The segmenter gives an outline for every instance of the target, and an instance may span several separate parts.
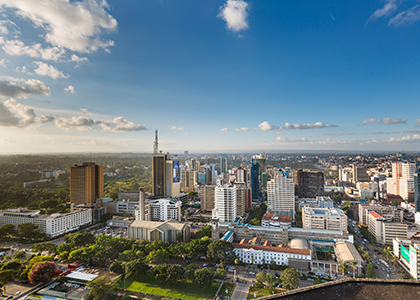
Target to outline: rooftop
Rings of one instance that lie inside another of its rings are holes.
[[[277,246],[279,247],[270,246],[254,245],[250,244],[232,243],[232,244],[234,248],[238,248],[249,249],[249,250],[253,249],[255,250],[276,252],[289,253],[305,255],[310,255],[310,250],[304,249],[296,249],[285,247],[282,245]]]

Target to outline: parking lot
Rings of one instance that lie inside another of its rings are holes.
[[[90,232],[96,236],[101,235],[106,235],[116,237],[127,237],[127,228],[111,227],[107,226],[100,229],[92,231]]]

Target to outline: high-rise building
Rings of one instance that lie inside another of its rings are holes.
[[[275,175],[267,184],[267,197],[268,203],[267,207],[270,211],[275,213],[279,215],[285,215],[290,216],[294,221],[295,215],[295,202],[294,185],[293,180],[288,172],[280,169]]]
[[[259,163],[252,163],[251,172],[251,179],[252,195],[252,199],[253,199],[257,200],[260,199],[259,187]]]
[[[228,173],[227,172],[227,158],[223,158],[221,157],[217,159],[217,164],[216,169],[218,174]]]
[[[259,154],[261,155],[253,155],[252,162],[254,164],[258,163],[259,165],[260,170],[258,171],[260,172],[259,175],[262,173],[266,172],[266,159],[265,155]]]
[[[414,175],[414,192],[415,199],[414,197],[415,203],[415,212],[420,212],[420,168],[418,168],[417,167],[416,172]]]
[[[295,195],[301,198],[315,198],[318,196],[324,196],[324,173],[322,172],[307,171],[307,170],[303,171],[302,169],[297,169],[299,170],[293,172],[293,180],[295,187]]]
[[[369,177],[366,171],[366,168],[364,167],[353,165],[353,178],[354,182],[366,182],[370,181]]]
[[[198,179],[197,171],[187,170],[182,170],[181,173],[181,190],[184,192],[188,192],[193,191],[194,187],[197,183]]]
[[[215,188],[215,208],[217,216],[220,222],[233,222],[237,216],[236,207],[237,206],[236,199],[236,187],[219,186]]]
[[[237,213],[236,211],[237,216],[243,216],[245,213],[246,209],[247,209],[251,208],[252,196],[251,190],[249,187],[245,186],[239,186],[236,191],[237,193]]]
[[[392,163],[392,178],[387,178],[387,191],[388,193],[401,196],[404,200],[408,198],[409,192],[413,192],[415,189],[414,179],[414,175],[416,170],[416,164],[407,162],[398,162],[396,163]]]
[[[214,185],[206,185],[201,187],[201,210],[208,212],[213,210],[215,206],[215,190],[216,186]]]
[[[99,166],[94,163],[90,162],[86,162],[81,165],[76,165],[70,168],[70,202],[73,204],[94,204],[98,198],[104,198],[104,187],[103,166]]]
[[[236,168],[236,183],[240,184],[247,185],[247,171],[241,167],[240,166],[237,170]]]
[[[152,175],[153,195],[156,197],[163,197],[166,195],[165,191],[165,187],[166,179],[165,181],[166,169],[166,161],[167,159],[166,154],[160,153],[156,153],[152,154]]]

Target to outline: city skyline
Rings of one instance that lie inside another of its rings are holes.
[[[155,128],[159,130],[159,148],[165,152],[242,152],[323,151],[416,151],[420,144],[420,116],[416,111],[419,89],[420,7],[415,0],[338,3],[334,1],[288,3],[233,0],[199,2],[195,1],[116,1],[0,0],[0,154],[21,153],[96,152],[152,152]]]

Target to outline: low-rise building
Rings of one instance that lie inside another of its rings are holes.
[[[335,243],[334,248],[334,252],[336,256],[338,262],[342,262],[349,263],[353,261],[357,262],[357,275],[360,276],[362,271],[362,262],[364,262],[363,258],[362,258],[357,250],[353,244],[345,241],[340,241]]]
[[[318,196],[315,198],[303,198],[299,199],[298,204],[299,202],[299,210],[300,210],[305,206],[316,208],[333,208],[334,204],[333,200],[329,197],[323,196]]]
[[[25,208],[19,208],[17,209],[9,209],[6,211],[0,211],[0,226],[10,224],[17,226],[18,225],[26,223],[32,223],[37,225],[41,231],[42,231],[50,238],[58,236],[78,229],[84,225],[92,224],[92,209],[75,209],[74,211],[67,213],[58,213],[50,215],[42,215],[39,210],[29,210]]]
[[[392,206],[370,205],[359,204],[359,223],[363,224],[364,225],[368,225],[369,212],[374,211],[381,214],[387,221],[394,222],[403,222],[403,212],[402,210],[398,210],[396,207]]]
[[[148,221],[142,221],[138,220],[134,221],[129,225],[128,230],[128,238],[145,240],[152,241],[159,240],[163,242],[175,243],[179,241],[186,243],[190,241],[190,225],[186,223],[182,223],[174,219],[170,219],[164,222]]]
[[[393,248],[393,254],[399,259],[401,263],[414,279],[420,279],[420,240],[416,239],[410,240],[399,238],[394,238],[392,242]]]
[[[302,212],[302,216],[303,228],[314,229],[332,230],[343,231],[347,231],[347,217],[342,210],[334,208],[321,208],[303,207]]]
[[[263,217],[261,221],[261,226],[268,227],[290,227],[291,225],[291,218],[290,216],[286,216],[276,215],[272,212],[266,212]]]

